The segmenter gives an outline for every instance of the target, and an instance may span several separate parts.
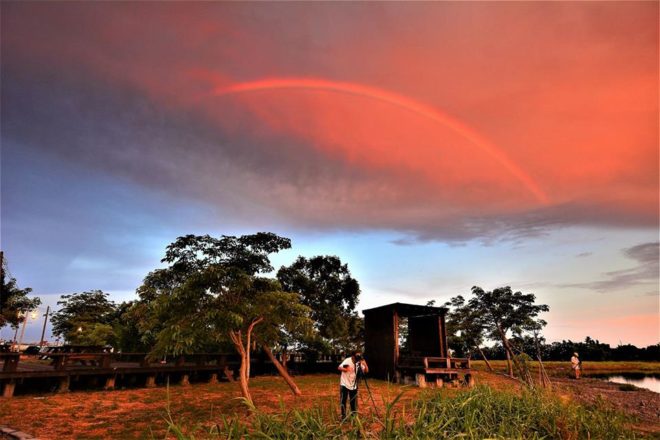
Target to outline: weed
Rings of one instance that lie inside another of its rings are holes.
[[[572,404],[567,406],[554,396],[539,390],[527,390],[520,394],[506,391],[496,391],[486,386],[481,386],[451,397],[446,393],[423,394],[412,402],[408,408],[399,404],[404,392],[385,403],[385,412],[381,417],[373,411],[366,416],[355,416],[344,422],[338,421],[336,408],[332,404],[304,410],[285,411],[283,407],[276,414],[265,414],[245,401],[251,415],[248,419],[232,418],[222,415],[219,422],[204,434],[204,438],[242,439],[246,438],[263,439],[427,439],[567,439],[597,438],[605,440],[634,439],[635,435],[625,428],[623,418],[602,405],[587,407]],[[191,435],[186,436],[182,427],[176,424],[168,413],[168,432],[180,440],[194,439]],[[199,426],[194,429],[199,433]]]

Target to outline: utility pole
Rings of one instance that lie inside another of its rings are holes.
[[[42,331],[40,342],[40,347],[44,347],[43,346],[45,342],[44,338],[45,334],[46,327],[48,319],[50,307],[48,305],[47,308],[46,312],[44,316],[44,322],[43,326]]]
[[[17,326],[16,326],[14,335],[11,346],[11,351],[14,351],[15,348],[17,343],[17,337],[18,331],[20,324]]]
[[[4,252],[0,250],[0,313],[2,312],[1,309],[2,303],[3,305],[2,299],[4,295],[4,283],[5,285],[4,279],[5,275],[4,270]]]

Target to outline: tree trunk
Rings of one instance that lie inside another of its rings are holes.
[[[509,376],[514,377],[512,363],[511,359],[511,355],[508,349],[505,348],[505,351],[507,360],[508,372]]]
[[[493,369],[490,363],[486,357],[482,350],[478,345],[477,348],[480,354],[486,363],[487,366],[490,372],[493,372]]]
[[[230,331],[229,334],[232,341],[241,358],[241,362],[239,370],[239,384],[242,396],[249,404],[253,405],[253,401],[248,386],[248,381],[247,379],[249,372],[248,368],[249,364],[249,352],[246,352],[242,339],[242,338],[240,329],[239,331]]]
[[[507,338],[505,333],[499,324],[497,324],[497,329],[502,341],[506,354],[509,373],[510,377],[514,377],[513,372],[512,361],[512,357],[515,364],[516,364],[516,368],[519,370],[521,369],[515,360],[513,350]]]
[[[246,379],[249,383],[250,373],[250,365],[251,367],[250,358],[250,354],[253,347],[251,340],[252,333],[255,326],[261,322],[265,318],[261,317],[252,321],[248,328],[246,332],[246,344],[245,348],[247,355],[247,372]]]
[[[277,360],[268,346],[264,345],[263,349],[279,373],[286,382],[295,396],[301,396],[302,394],[290,375],[278,360]]]
[[[236,331],[230,330],[229,333],[230,337],[241,357],[241,363],[239,371],[239,382],[242,396],[252,405],[254,404],[249,391],[250,359],[251,335],[254,327],[264,319],[262,318],[257,318],[249,325],[246,334],[246,341],[244,345],[241,330]]]

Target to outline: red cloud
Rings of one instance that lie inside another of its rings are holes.
[[[200,185],[190,191],[211,202],[220,202],[214,187],[232,187],[257,204],[266,206],[295,221],[311,224],[384,227],[415,231],[422,235],[481,235],[491,228],[502,230],[572,224],[658,225],[658,43],[657,4],[495,4],[477,8],[471,4],[367,5],[288,4],[278,8],[245,4],[8,3],[3,5],[3,69],[52,83],[79,82],[146,97],[163,113],[157,117],[174,121],[190,118],[204,125],[204,144],[217,144],[217,152],[195,145],[186,145],[198,166],[184,185]],[[199,176],[213,157],[231,170]],[[98,161],[101,167],[123,154],[119,146],[116,156]],[[169,148],[164,141],[160,153],[166,163]],[[264,78],[280,78],[261,85],[257,81]],[[360,19],[374,12],[379,20]],[[210,96],[218,86],[222,96]],[[270,166],[260,164],[266,156]]]

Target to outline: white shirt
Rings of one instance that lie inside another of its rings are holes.
[[[573,370],[574,369],[578,369],[580,366],[579,367],[580,362],[578,357],[574,356],[572,356],[571,361]]]
[[[349,371],[342,371],[340,379],[340,385],[345,387],[350,390],[355,390],[357,387],[356,375],[355,370],[355,364],[352,359],[352,357],[348,357],[339,365],[342,367],[347,366]]]

